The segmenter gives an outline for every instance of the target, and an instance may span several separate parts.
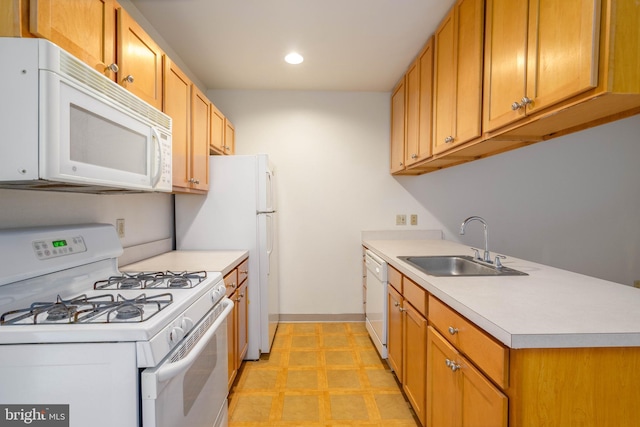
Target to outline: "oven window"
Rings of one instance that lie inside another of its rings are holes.
[[[148,140],[146,136],[90,112],[75,105],[70,104],[70,154],[71,160],[84,163],[143,175],[147,176],[147,146]]]
[[[217,362],[217,339],[212,339],[186,373],[183,383],[183,412],[185,417],[187,415],[198,398],[202,390],[216,366]]]

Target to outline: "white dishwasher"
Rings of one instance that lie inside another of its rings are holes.
[[[365,308],[366,328],[380,355],[383,359],[387,359],[387,313],[386,309],[387,305],[387,263],[371,251],[365,250],[366,276],[366,301]]]

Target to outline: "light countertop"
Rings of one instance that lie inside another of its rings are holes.
[[[504,265],[529,274],[528,276],[474,277],[436,277],[427,275],[404,261],[399,260],[397,256],[443,255],[474,255],[468,246],[444,240],[366,240],[362,243],[401,272],[507,346],[515,349],[522,348],[611,347],[640,346],[640,289],[571,272],[511,257],[501,261]]]
[[[119,267],[120,271],[126,272],[139,271],[185,270],[196,271],[203,271],[219,272],[224,276],[248,256],[248,251],[186,251],[172,251],[140,261]]]

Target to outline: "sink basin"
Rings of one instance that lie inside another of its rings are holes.
[[[429,275],[445,277],[448,276],[506,276],[527,275],[527,274],[504,266],[499,268],[476,261],[473,257],[464,255],[454,255],[452,256],[400,256],[399,259],[403,260]]]

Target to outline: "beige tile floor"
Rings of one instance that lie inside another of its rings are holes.
[[[415,427],[419,425],[393,374],[379,357],[369,338],[363,323],[280,323],[271,353],[257,361],[248,361],[244,363],[229,396],[229,427],[296,426],[322,427],[339,426]]]

